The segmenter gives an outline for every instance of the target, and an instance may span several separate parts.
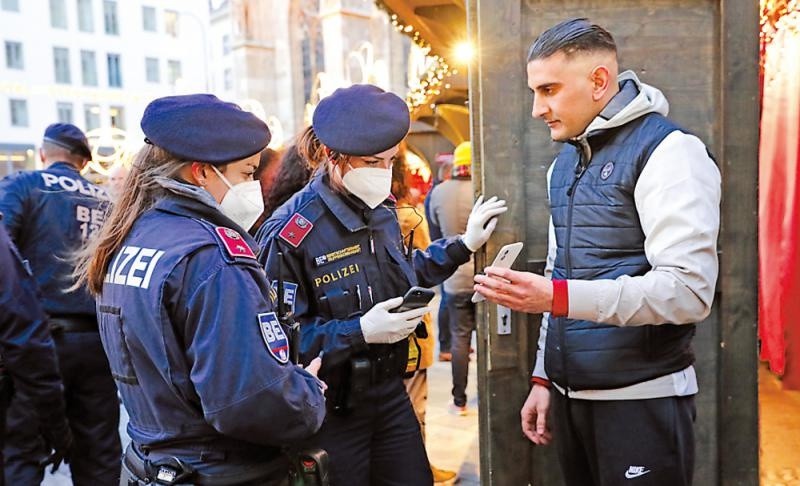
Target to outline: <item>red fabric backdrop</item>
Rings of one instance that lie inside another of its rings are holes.
[[[771,369],[784,377],[783,382],[787,388],[800,389],[800,295],[800,179],[799,163],[800,159],[800,11],[785,15],[779,22],[777,33],[767,48],[763,84],[760,152],[759,161],[759,268],[760,272],[759,305],[759,333],[761,340],[761,359],[768,361]],[[736,194],[727,194],[727,198],[735,198]]]

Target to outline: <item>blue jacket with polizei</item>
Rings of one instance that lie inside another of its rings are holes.
[[[46,426],[56,425],[57,421],[64,421],[64,399],[61,378],[59,374],[54,345],[44,313],[38,298],[36,284],[4,227],[0,223],[0,362],[12,379],[17,392],[26,396]],[[5,414],[5,410],[0,409],[0,413]],[[0,212],[0,221],[4,218]]]
[[[85,287],[65,294],[64,290],[72,285],[73,254],[104,222],[109,198],[105,190],[83,178],[74,166],[66,162],[56,162],[43,170],[23,172],[9,176],[0,181],[0,212],[5,214],[5,225],[24,258],[28,261],[41,292],[44,310],[52,316],[64,316],[75,315],[95,317],[95,303]]]
[[[311,436],[322,424],[326,402],[315,377],[289,362],[288,339],[273,313],[274,298],[263,270],[252,251],[256,243],[237,225],[219,212],[203,191],[184,184],[171,183],[184,194],[170,192],[139,217],[117,252],[113,255],[98,303],[100,332],[110,366],[130,418],[128,433],[138,445],[189,447],[186,461],[197,461],[196,445],[204,443],[203,450],[245,451],[262,453],[262,461],[279,455],[279,446]],[[211,466],[205,463],[193,463],[200,470]],[[229,454],[227,467],[234,467],[235,460]]]
[[[397,378],[405,372],[408,343],[406,339],[394,344],[366,344],[360,326],[360,317],[376,303],[404,295],[411,286],[432,287],[444,281],[462,264],[468,261],[471,254],[459,237],[434,241],[425,251],[414,250],[410,261],[403,244],[394,203],[389,199],[373,210],[356,198],[336,192],[330,187],[327,174],[317,174],[311,182],[276,211],[256,235],[262,250],[260,258],[271,278],[278,278],[279,261],[278,252],[284,253],[283,274],[289,290],[296,289],[295,295],[286,294],[286,299],[293,307],[294,317],[301,325],[300,353],[302,362],[307,363],[324,350],[323,365],[320,376],[329,386],[328,397],[335,397],[344,383],[350,357],[365,356],[375,360],[393,356],[398,366]]]
[[[668,134],[680,129],[661,114],[651,113],[619,127],[589,133],[584,147],[577,143],[566,144],[558,155],[550,179],[551,214],[556,234],[557,249],[552,278],[589,280],[615,279],[623,275],[636,276],[643,275],[651,269],[644,251],[644,234],[639,221],[634,199],[634,191],[638,177],[654,150]],[[574,390],[618,388],[638,383],[684,369],[695,361],[690,342],[695,332],[695,326],[666,324],[623,327],[551,316],[548,325],[545,353],[545,368],[548,378],[565,388]]]

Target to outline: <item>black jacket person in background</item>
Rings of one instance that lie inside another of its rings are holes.
[[[72,285],[73,255],[103,223],[108,197],[106,191],[83,178],[80,173],[92,155],[85,135],[74,125],[57,123],[46,127],[40,153],[45,169],[12,175],[0,181],[0,210],[5,216],[3,223],[23,258],[28,260],[42,298],[42,306],[48,317],[64,382],[66,405],[75,446],[69,460],[74,484],[97,486],[117,484],[120,470],[119,405],[116,388],[100,341],[94,300],[83,287],[67,291]],[[32,411],[24,396],[13,400],[8,412],[8,431],[5,448],[7,480],[9,484],[32,485],[41,483],[44,469],[39,462],[48,453],[39,446],[41,439],[35,428],[29,426]]]
[[[53,342],[46,321],[46,317],[37,298],[36,284],[3,226],[0,224],[0,303],[0,402],[0,448],[4,443],[6,410],[13,393],[25,396],[38,421],[26,424],[26,428],[35,429],[40,428],[48,446],[56,451],[47,459],[55,466],[66,454],[71,444],[71,435],[66,419],[61,378],[59,374]],[[2,455],[0,452],[0,485],[4,484]]]

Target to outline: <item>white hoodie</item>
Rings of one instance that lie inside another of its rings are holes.
[[[641,277],[622,276],[614,280],[568,280],[569,307],[568,317],[619,326],[698,323],[709,315],[718,273],[717,247],[720,215],[721,181],[719,170],[707,153],[705,145],[695,136],[676,131],[667,136],[654,150],[639,177],[634,192],[634,200],[645,237],[644,250],[652,269]],[[572,398],[602,400],[644,399],[696,394],[698,389],[694,367],[690,366],[683,370],[648,381],[617,389],[569,391]],[[635,83],[639,91],[637,96],[609,119],[598,115],[577,140],[582,143],[592,131],[620,126],[653,111],[667,116],[669,105],[660,90],[640,82],[633,72],[627,71],[619,75],[620,86],[628,79]],[[548,317],[547,313],[542,322],[534,376],[546,378],[544,367],[544,350]],[[551,278],[556,250],[555,234],[551,218],[549,229],[548,257],[545,275]],[[553,167],[548,173],[548,188]]]

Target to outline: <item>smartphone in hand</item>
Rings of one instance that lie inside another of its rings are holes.
[[[492,266],[504,268],[510,268],[520,253],[523,246],[523,242],[516,242],[504,246],[500,249],[491,265]],[[480,293],[475,292],[470,301],[476,303],[486,300]]]
[[[402,312],[423,307],[425,307],[433,298],[435,294],[433,290],[427,289],[422,287],[412,286],[406,293],[403,298],[403,302],[397,307],[389,311],[392,312]]]

